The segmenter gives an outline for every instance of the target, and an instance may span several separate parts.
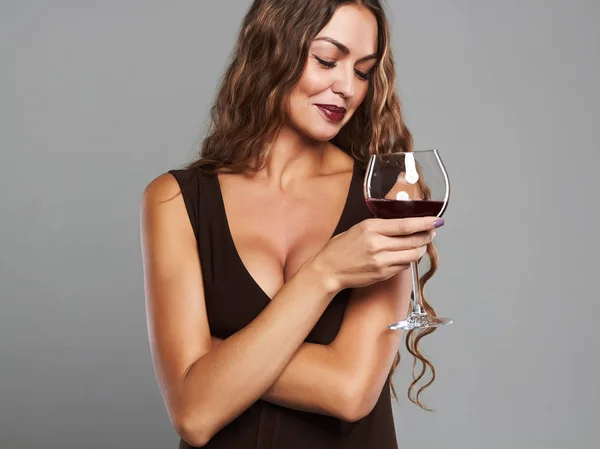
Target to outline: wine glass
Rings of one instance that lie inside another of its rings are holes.
[[[371,155],[364,182],[364,193],[366,204],[375,217],[384,219],[435,216],[441,218],[447,207],[450,193],[449,179],[437,149]],[[411,262],[413,290],[412,311],[406,319],[387,326],[392,330],[407,330],[440,326],[453,323],[451,319],[432,316],[424,310],[419,288],[418,262]]]

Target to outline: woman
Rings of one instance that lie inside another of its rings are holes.
[[[397,448],[388,382],[402,334],[387,330],[386,325],[406,316],[412,287],[409,264],[432,250],[433,229],[444,222],[435,218],[388,220],[372,219],[361,193],[365,163],[371,153],[412,150],[411,136],[402,120],[399,103],[393,91],[394,73],[387,26],[379,1],[303,0],[255,0],[245,17],[235,52],[212,110],[213,126],[203,144],[200,159],[181,169],[162,174],[147,185],[140,208],[149,337],[157,377],[171,421],[181,438],[179,447],[203,446],[211,448]],[[431,367],[413,343],[410,350]]]

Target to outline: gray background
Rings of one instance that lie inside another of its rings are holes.
[[[600,3],[596,0],[483,0],[391,1],[390,15],[401,99],[418,148],[439,147],[451,177],[452,195],[446,225],[437,236],[442,266],[425,291],[440,314],[453,317],[456,323],[427,338],[424,347],[438,369],[438,379],[422,398],[437,412],[425,413],[405,399],[411,363],[406,352],[395,382],[402,400],[394,409],[401,448],[593,448],[600,439],[596,324],[600,314],[597,290],[599,162],[600,73]],[[0,5],[0,289],[0,448],[175,448],[177,437],[170,425],[154,376],[147,340],[139,233],[139,201],[144,186],[154,177],[191,159],[205,128],[208,109],[249,1],[65,1],[1,0]]]

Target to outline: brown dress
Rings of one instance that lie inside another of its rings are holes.
[[[250,275],[240,259],[231,236],[218,180],[216,176],[202,174],[197,170],[169,170],[178,181],[197,241],[201,260],[208,319],[212,335],[224,339],[239,331],[250,323],[268,304],[270,299]],[[393,449],[398,448],[392,413],[390,387],[386,382],[375,407],[369,415],[354,423],[348,422],[326,415],[301,411],[258,400],[214,436],[205,447],[211,449],[360,449],[368,448],[381,449]],[[352,289],[345,289],[337,294],[305,340],[307,342],[326,345],[332,342],[339,330]],[[363,220],[372,216],[365,203],[363,196],[363,186],[364,172],[357,161],[354,166],[351,184],[343,211],[333,235],[341,233]],[[181,438],[178,449],[188,449],[192,447]]]

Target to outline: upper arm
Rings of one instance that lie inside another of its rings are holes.
[[[387,325],[405,318],[408,310],[412,288],[411,269],[401,272],[389,279],[361,288],[353,289],[340,329],[335,339],[330,345],[353,373],[355,395],[355,413],[362,417],[371,411],[380,395],[382,387],[386,381],[402,338],[402,332],[387,329]]]
[[[140,207],[140,221],[148,333],[151,352],[156,376],[172,422],[177,422],[179,410],[179,391],[188,368],[211,349],[211,339],[206,310],[200,261],[196,240],[177,181],[171,174],[165,173],[153,180],[145,188]]]
[[[372,410],[381,393],[381,389],[387,379],[402,339],[402,332],[397,330],[388,330],[388,325],[406,318],[409,306],[412,289],[411,269],[407,269],[384,281],[372,284],[366,287],[353,289],[340,329],[334,341],[330,344],[351,372],[354,380],[354,414],[362,417]],[[394,200],[399,192],[404,192],[414,199],[423,198],[420,184],[409,184],[401,175],[386,197]]]

